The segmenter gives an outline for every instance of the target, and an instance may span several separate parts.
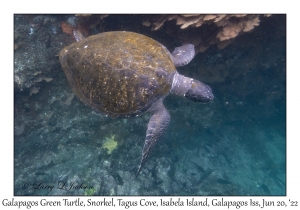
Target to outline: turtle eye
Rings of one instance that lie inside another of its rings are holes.
[[[190,100],[196,102],[206,103],[212,101],[214,97],[211,89],[209,86],[199,81],[195,80],[194,79],[191,83],[191,88],[185,93],[185,97]]]

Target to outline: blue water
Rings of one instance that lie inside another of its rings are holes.
[[[170,94],[164,101],[172,119],[167,130],[151,154],[139,176],[135,179],[135,174],[139,166],[148,122],[151,115],[147,114],[134,118],[112,119],[95,112],[90,107],[86,106],[75,96],[60,65],[57,55],[62,48],[75,41],[71,34],[64,33],[58,24],[71,16],[60,15],[48,21],[36,26],[31,25],[34,15],[15,15],[15,22],[15,70],[14,113],[15,130],[14,143],[14,195],[286,195],[286,52],[285,15],[276,15],[261,19],[260,25],[250,32],[242,34],[224,49],[218,49],[215,44],[203,52],[197,54],[190,64],[177,69],[179,73],[199,80],[207,84],[212,88],[215,98],[210,104],[198,104]],[[181,30],[173,23],[157,31],[152,31],[140,23],[143,17],[136,15],[113,15],[105,18],[95,27],[90,29],[91,34],[113,30],[129,30],[144,34],[157,40],[172,50],[180,44],[181,33],[175,33],[178,39],[172,39],[166,33],[167,29]],[[113,135],[118,145],[110,154],[103,146],[104,142]]]

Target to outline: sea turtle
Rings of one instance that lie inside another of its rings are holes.
[[[79,99],[87,105],[91,107],[96,111],[115,118],[125,117],[138,116],[144,113],[152,113],[146,133],[141,162],[136,175],[138,175],[147,158],[161,136],[168,127],[170,120],[170,114],[163,104],[163,100],[169,93],[182,96],[192,101],[205,103],[212,101],[214,97],[211,88],[207,85],[197,80],[180,75],[176,70],[175,66],[182,66],[188,64],[193,58],[195,54],[194,47],[191,43],[175,48],[172,54],[160,43],[144,35],[132,32],[120,31],[113,31],[111,32],[106,32],[84,38],[75,34],[78,42],[73,43],[60,51],[59,56],[60,62],[70,84]]]

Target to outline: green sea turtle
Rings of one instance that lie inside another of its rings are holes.
[[[97,111],[113,118],[120,117],[125,117],[138,116],[144,113],[152,113],[146,133],[141,162],[136,175],[138,175],[146,160],[159,139],[168,127],[170,120],[170,116],[168,111],[163,104],[163,100],[169,93],[182,96],[192,101],[206,103],[214,99],[211,88],[207,85],[197,80],[180,75],[176,70],[175,66],[182,66],[188,64],[193,58],[195,54],[194,45],[188,44],[184,45],[175,49],[172,54],[160,43],[146,36],[134,32],[116,31],[102,33],[85,38],[79,36],[75,34],[78,41],[62,49],[59,54],[60,63],[74,92],[80,100]]]

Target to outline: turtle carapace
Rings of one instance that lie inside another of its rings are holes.
[[[114,118],[136,116],[147,112],[152,114],[147,128],[141,163],[136,175],[138,175],[147,158],[161,136],[168,127],[170,120],[170,116],[168,111],[163,104],[163,100],[169,93],[185,97],[190,100],[203,103],[210,102],[214,98],[211,88],[207,85],[197,80],[180,75],[176,70],[175,66],[182,66],[188,64],[193,58],[195,54],[194,46],[190,44],[184,45],[175,49],[172,54],[160,43],[146,36],[133,32],[116,31],[112,32],[106,32],[91,36],[87,38],[79,38],[78,42],[73,43],[61,50],[59,57],[62,67],[73,90],[80,100],[98,112],[105,114]]]

